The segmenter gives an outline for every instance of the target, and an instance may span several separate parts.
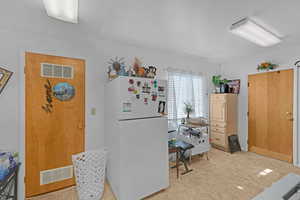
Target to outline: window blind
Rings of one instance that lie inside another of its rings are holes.
[[[207,88],[205,78],[203,75],[197,75],[185,73],[175,72],[168,72],[168,119],[175,120],[179,119],[187,117],[186,116],[184,103],[189,103],[193,106],[194,110],[190,117],[198,117],[202,116],[206,117],[208,112],[208,103]]]

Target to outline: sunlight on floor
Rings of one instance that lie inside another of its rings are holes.
[[[237,187],[239,190],[243,190],[245,189],[241,186],[237,186]]]
[[[268,175],[268,174],[273,172],[274,171],[270,169],[266,169],[262,171],[257,175],[260,176],[264,176]]]

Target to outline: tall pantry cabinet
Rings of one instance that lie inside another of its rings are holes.
[[[237,94],[211,94],[210,103],[210,130],[211,144],[217,148],[225,151],[229,151],[228,136],[237,134]]]

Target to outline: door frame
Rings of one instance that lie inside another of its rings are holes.
[[[64,57],[68,57],[72,58],[72,55],[69,55],[62,52],[48,51],[43,50],[33,51],[35,50],[21,48],[19,52],[19,75],[18,79],[19,81],[18,86],[19,90],[18,95],[19,93],[18,104],[19,109],[18,114],[18,121],[19,129],[18,133],[19,143],[18,148],[19,146],[19,159],[22,164],[21,165],[19,170],[18,179],[18,198],[21,199],[25,199],[25,184],[24,180],[25,176],[25,164],[26,166],[25,159],[25,135],[26,131],[25,126],[25,119],[26,117],[25,112],[26,108],[25,99],[26,98],[25,93],[25,53],[28,52],[43,54]],[[85,111],[84,116],[86,121],[87,120],[86,113],[86,109]],[[87,94],[85,93],[85,102],[86,100],[86,96]],[[77,57],[77,58],[81,59],[85,59],[83,58]],[[85,90],[86,92],[86,83],[85,85]],[[85,103],[85,108],[86,108],[86,104]],[[61,53],[61,55],[57,54]]]
[[[293,157],[294,161],[293,164],[298,167],[300,167],[300,162],[299,164],[300,159],[299,156],[300,156],[298,152],[300,143],[299,138],[300,132],[298,124],[300,121],[299,115],[300,113],[300,108],[299,99],[298,95],[300,94],[300,88],[299,83],[300,77],[299,78],[298,73],[300,76],[300,68],[295,66],[294,69],[294,104],[293,113],[294,117],[293,126]]]
[[[293,165],[300,168],[300,155],[298,152],[299,147],[300,143],[300,130],[298,127],[298,123],[300,123],[300,118],[298,117],[300,113],[300,102],[297,101],[300,100],[300,98],[298,98],[298,94],[300,94],[300,87],[299,85],[300,81],[300,77],[297,77],[299,72],[299,76],[300,76],[300,67],[296,67],[294,66],[292,67],[284,67],[273,70],[271,71],[273,72],[292,69],[294,73],[294,78],[293,99],[294,97],[293,104],[293,153]],[[251,73],[247,74],[247,84],[248,82],[248,76],[251,75],[259,74],[264,73],[268,73],[266,72],[257,72],[255,73]],[[249,137],[248,127],[247,130],[247,142]],[[247,151],[249,150],[248,141],[247,143]],[[248,100],[248,87],[247,89],[247,102]],[[248,121],[247,123],[247,128],[248,126]]]

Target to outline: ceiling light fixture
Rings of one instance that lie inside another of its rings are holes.
[[[45,8],[49,17],[51,17],[64,21],[74,23],[78,23],[78,0],[43,0]]]
[[[252,20],[248,18],[245,18],[231,25],[230,30],[230,32],[250,41],[264,47],[272,46],[281,42],[281,39],[275,34],[269,30]]]

